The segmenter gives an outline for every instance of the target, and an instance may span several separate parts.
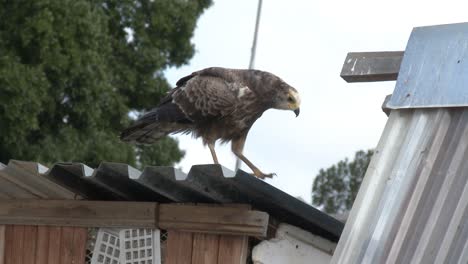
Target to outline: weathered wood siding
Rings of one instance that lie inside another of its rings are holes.
[[[79,227],[52,227],[24,225],[8,225],[0,227],[0,264],[85,264],[87,233],[87,229]]]
[[[246,263],[248,251],[248,236],[219,235],[192,233],[169,230],[167,243],[165,264],[170,264],[242,264]]]
[[[4,225],[0,225],[0,264],[4,264],[4,258],[5,240],[5,227]]]

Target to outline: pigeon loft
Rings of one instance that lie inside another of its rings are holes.
[[[247,263],[251,261],[262,261],[283,256],[305,256],[330,260],[343,227],[342,223],[307,204],[242,171],[235,173],[219,165],[194,165],[187,175],[172,167],[146,167],[142,172],[126,164],[104,162],[94,169],[80,163],[58,163],[49,168],[37,163],[12,160],[6,165],[0,164],[0,263],[49,264],[75,264],[79,263],[100,264],[219,263]]]

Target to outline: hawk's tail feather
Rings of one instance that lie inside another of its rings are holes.
[[[129,142],[147,144],[151,144],[169,134],[187,130],[188,119],[178,106],[173,103],[168,103],[150,111],[139,118],[136,122],[121,133],[120,138],[122,141]]]
[[[150,144],[165,136],[171,132],[169,130],[167,133],[162,129],[160,129],[158,123],[148,123],[146,124],[137,124],[126,129],[121,133],[120,138],[122,141],[134,143]]]

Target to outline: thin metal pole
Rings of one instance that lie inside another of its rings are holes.
[[[255,27],[254,33],[253,42],[251,50],[251,53],[249,65],[249,69],[253,69],[254,65],[255,56],[256,52],[257,40],[258,32],[260,21],[261,10],[262,4],[262,0],[259,0],[258,3],[257,13]],[[239,158],[236,158],[236,163],[235,168],[236,172],[241,166],[241,162]]]
[[[259,26],[260,20],[261,10],[262,4],[262,0],[259,0],[258,3],[257,15],[256,19],[254,35],[253,40],[253,44],[252,44],[250,61],[249,65],[249,69],[253,69],[254,65],[255,56],[256,52],[257,39]]]

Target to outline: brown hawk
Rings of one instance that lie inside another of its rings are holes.
[[[274,174],[266,174],[262,172],[242,154],[247,135],[254,122],[269,108],[288,110],[292,110],[298,117],[301,100],[297,91],[281,79],[273,74],[257,70],[247,70],[212,67],[195,72],[181,79],[176,83],[177,87],[169,91],[167,95],[162,99],[157,107],[143,115],[132,125],[121,133],[121,140],[128,142],[150,144],[169,134],[180,133],[191,133],[196,138],[201,137],[204,144],[209,146],[214,162],[218,164],[214,143],[218,140],[225,142],[231,141],[233,153],[241,160],[252,169],[254,175],[260,178],[270,177]]]

